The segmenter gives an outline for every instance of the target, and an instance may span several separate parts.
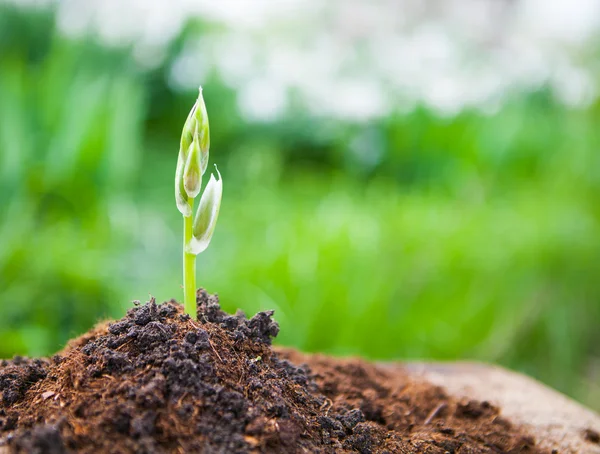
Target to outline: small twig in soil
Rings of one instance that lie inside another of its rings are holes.
[[[188,395],[187,391],[186,393],[185,391],[184,393],[177,402],[177,406],[180,407],[182,404],[184,400]]]
[[[212,349],[221,362],[223,363],[223,360],[218,353],[214,346],[212,342],[209,337],[208,341]]]
[[[325,411],[326,416],[332,407],[333,405],[333,403],[328,397],[321,406],[320,409],[321,411]]]
[[[116,351],[120,350],[122,348],[132,342],[132,340],[130,339],[128,340],[119,346],[114,349]]]
[[[447,406],[447,404],[445,403],[441,403],[433,409],[428,415],[424,422],[424,425],[428,425],[436,416],[441,410]]]

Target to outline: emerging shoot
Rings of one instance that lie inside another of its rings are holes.
[[[180,145],[175,178],[175,195],[177,207],[183,216],[184,222],[183,269],[184,302],[185,312],[195,319],[197,315],[196,298],[196,255],[202,252],[208,247],[214,231],[218,215],[222,196],[222,181],[221,176],[215,165],[218,181],[212,174],[206,187],[201,197],[195,217],[193,217],[194,199],[200,194],[202,185],[202,177],[207,169],[209,154],[209,126],[208,117],[202,94],[201,86],[198,97],[188,116],[183,128]]]

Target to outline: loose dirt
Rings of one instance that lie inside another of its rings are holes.
[[[153,301],[133,308],[118,322],[102,324],[71,342],[62,352],[49,359],[16,358],[0,362],[0,452],[43,453],[242,453],[265,452],[290,453],[541,453],[534,439],[502,417],[499,410],[486,402],[457,401],[436,385],[420,382],[360,360],[332,358],[318,355],[303,355],[288,349],[273,349],[270,342],[280,331],[270,312],[260,312],[248,320],[242,312],[230,316],[221,310],[216,296],[198,291],[198,322],[191,320],[174,300],[158,305]]]

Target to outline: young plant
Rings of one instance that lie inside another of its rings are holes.
[[[218,180],[211,174],[209,181],[201,197],[195,216],[193,218],[194,199],[200,194],[202,183],[202,177],[206,171],[209,157],[209,125],[207,113],[200,86],[198,97],[188,116],[183,128],[181,139],[175,178],[175,193],[177,207],[183,216],[184,225],[183,259],[184,303],[185,312],[195,319],[197,315],[196,292],[196,255],[204,251],[208,246],[215,228],[222,196],[222,178],[215,164]]]

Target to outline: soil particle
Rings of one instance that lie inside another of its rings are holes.
[[[2,390],[2,406],[9,407],[22,398],[28,389],[34,384],[46,376],[45,362],[39,359],[33,360],[17,356],[11,361],[1,361],[2,372],[0,375],[0,390]]]
[[[32,454],[63,454],[67,452],[64,445],[60,430],[55,425],[36,425],[33,429],[25,431],[25,434],[15,440],[14,445],[15,450]]]
[[[600,444],[600,433],[594,430],[590,429],[586,429],[584,432],[584,436],[585,440],[591,443],[593,443]]]
[[[221,311],[217,296],[198,291],[198,322],[192,320],[174,300],[158,305],[154,300],[130,309],[122,320],[100,325],[74,341],[50,360],[31,360],[17,357],[0,363],[0,452],[45,453],[171,453],[194,452],[219,453],[351,453],[541,453],[534,440],[499,416],[499,410],[486,402],[459,402],[448,396],[442,388],[388,372],[360,360],[339,360],[317,355],[303,355],[291,350],[271,348],[271,342],[280,330],[270,311],[259,313],[249,320],[241,311],[232,316]]]

